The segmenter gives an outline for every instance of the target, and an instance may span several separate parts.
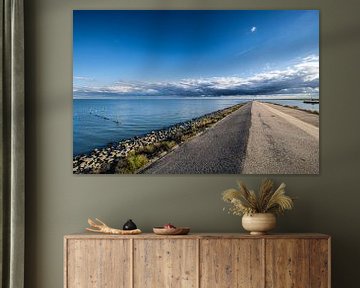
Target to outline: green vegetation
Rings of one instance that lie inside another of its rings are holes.
[[[126,158],[119,161],[116,166],[114,170],[116,173],[123,174],[132,174],[144,166],[149,163],[150,159],[163,152],[167,152],[173,148],[177,143],[174,141],[163,141],[161,142],[147,145],[129,153],[129,154]]]
[[[125,159],[119,161],[115,169],[115,172],[120,173],[134,173],[149,162],[149,159],[143,154],[135,154],[135,152],[131,152]]]
[[[173,135],[166,140],[143,146],[136,149],[129,153],[127,157],[118,161],[114,166],[105,168],[105,170],[109,169],[116,173],[123,174],[132,174],[137,172],[141,168],[148,164],[150,160],[161,155],[168,152],[177,145],[182,143],[213,125],[217,122],[241,107],[242,103],[206,116],[204,116],[193,122],[190,128],[179,130]]]
[[[164,141],[153,144],[149,144],[143,147],[138,148],[135,153],[138,154],[144,154],[150,156],[171,150],[176,144],[176,142],[174,141]]]
[[[168,151],[172,149],[176,144],[176,142],[174,141],[165,141],[161,143],[162,147]]]
[[[149,142],[149,136],[138,137],[132,141],[126,141],[126,147],[119,148],[110,146],[101,150],[96,149],[89,155],[81,155],[74,158],[73,163],[75,173],[113,174],[132,174],[137,172],[152,160],[162,156],[177,146],[202,132],[233,112],[240,108],[244,104],[239,104],[228,108],[210,113],[201,117],[182,123],[177,124],[162,131],[153,132],[151,139],[152,144],[144,144]],[[126,156],[124,157],[124,151]]]
[[[198,134],[206,129],[210,127],[222,119],[235,111],[240,108],[244,104],[239,104],[232,107],[222,110],[224,111],[219,111],[219,112],[205,117],[194,122],[189,130],[180,132],[180,130],[172,139],[178,143],[181,143],[186,141],[192,137]]]
[[[135,171],[143,166],[149,162],[148,158],[145,155],[141,154],[138,155],[134,154],[136,155],[131,155],[126,158],[128,164],[128,168],[131,172],[135,172]]]

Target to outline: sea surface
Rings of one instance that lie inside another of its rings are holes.
[[[189,120],[196,117],[240,103],[247,102],[251,100],[229,97],[201,97],[197,98],[191,97],[130,97],[119,99],[73,99],[73,155],[87,153],[96,148],[105,147],[107,144],[145,134],[153,130],[161,129],[177,123]],[[268,102],[273,102],[286,105],[298,106],[303,109],[314,110],[318,110],[320,105],[305,104],[300,100],[265,100]]]
[[[319,113],[319,104],[313,104],[303,103],[303,100],[270,100],[266,99],[268,100],[262,100],[265,102],[281,104],[283,105],[296,106],[302,109],[307,110],[314,111],[318,111]]]

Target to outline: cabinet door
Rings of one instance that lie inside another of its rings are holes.
[[[134,288],[165,288],[184,287],[188,288],[197,287],[197,240],[193,239],[140,239],[134,241]]]
[[[200,287],[206,288],[210,287],[215,288],[258,288],[263,287],[264,283],[263,242],[259,239],[205,239],[200,241]]]
[[[266,288],[286,288],[290,287],[295,288],[300,288],[309,287],[309,274],[310,270],[309,253],[309,240],[305,239],[266,239]]]
[[[330,264],[331,266],[330,259],[330,240],[326,239],[312,239],[310,242],[310,288],[326,288],[330,287]]]
[[[101,239],[97,240],[93,239],[68,239],[66,252],[67,264],[67,268],[65,278],[65,288],[72,288],[127,288],[131,287],[131,249],[130,240],[115,240]]]

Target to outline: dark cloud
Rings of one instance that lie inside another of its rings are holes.
[[[137,95],[162,96],[197,96],[204,95],[209,96],[232,95],[259,95],[282,94],[311,94],[318,93],[319,85],[319,60],[317,56],[310,56],[303,59],[292,66],[282,70],[275,70],[263,72],[249,77],[222,77],[191,79],[186,79],[179,81],[146,83],[148,82],[118,82],[111,86],[101,87],[74,87],[74,97],[87,96],[85,97],[98,96],[114,95],[125,96]]]

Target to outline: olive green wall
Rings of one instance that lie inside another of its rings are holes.
[[[83,231],[88,216],[98,217],[115,226],[119,226],[130,217],[146,232],[153,226],[168,222],[178,225],[190,225],[195,232],[234,232],[241,231],[239,218],[222,212],[223,204],[220,199],[220,192],[234,185],[237,176],[72,176],[72,9],[320,9],[321,21],[321,82],[321,172],[319,176],[280,176],[272,177],[278,182],[283,181],[288,184],[288,193],[299,196],[295,210],[280,219],[278,232],[323,232],[333,235],[333,287],[359,287],[360,231],[359,215],[360,199],[359,169],[360,159],[359,106],[360,22],[358,17],[360,5],[357,1],[313,0],[244,0],[240,1],[214,0],[180,0],[176,1],[164,0],[25,0],[26,50],[27,152],[26,269],[26,287],[41,288],[60,288],[63,284],[63,234]],[[250,185],[256,185],[262,176],[241,176]]]

